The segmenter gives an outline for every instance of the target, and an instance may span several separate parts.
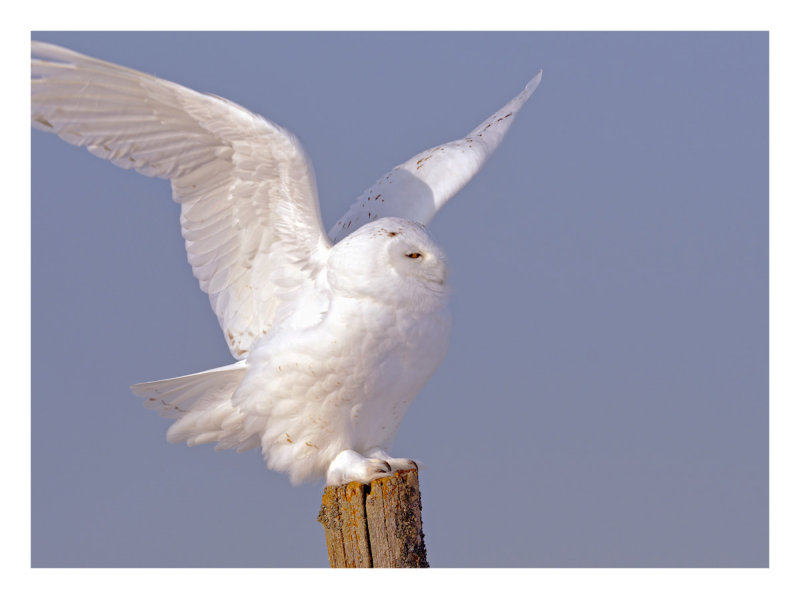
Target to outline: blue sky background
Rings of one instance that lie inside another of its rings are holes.
[[[423,149],[465,134],[519,91],[540,66],[544,80],[485,169],[434,219],[431,231],[449,255],[452,268],[454,328],[449,356],[410,410],[395,442],[395,454],[420,458],[424,526],[429,560],[435,566],[767,566],[768,557],[768,37],[766,33],[36,33],[32,36],[229,98],[295,132],[314,161],[324,221],[331,225],[359,193],[387,170]],[[118,169],[52,136],[32,132],[32,562],[34,566],[327,566],[323,532],[316,520],[323,484],[291,487],[284,476],[266,470],[260,456],[168,445],[164,437],[168,422],[143,408],[127,387],[136,382],[190,373],[232,361],[215,318],[188,267],[168,183]]]

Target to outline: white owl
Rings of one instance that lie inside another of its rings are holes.
[[[389,457],[389,451],[405,411],[446,355],[450,328],[446,257],[425,229],[439,208],[474,176],[502,140],[515,115],[538,85],[541,70],[522,92],[463,139],[432,148],[399,165],[363,193],[326,236],[321,220],[312,167],[293,134],[227,100],[45,43],[32,42],[32,123],[35,128],[53,133],[117,165],[171,180],[174,200],[181,205],[181,227],[191,267],[218,318],[235,363],[212,370],[166,380],[133,385],[132,390],[163,416],[176,419],[166,435],[170,442],[217,443],[217,448],[243,451],[260,447],[268,467],[288,473],[292,484],[324,476],[328,484],[371,480],[393,470],[414,467],[412,460]]]

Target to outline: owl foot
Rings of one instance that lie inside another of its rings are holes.
[[[413,460],[405,458],[394,458],[390,456],[383,450],[379,448],[368,451],[366,455],[371,458],[383,460],[390,465],[392,472],[402,470],[420,470],[418,463]]]
[[[326,478],[326,485],[339,485],[355,481],[366,484],[391,472],[392,468],[389,462],[379,458],[368,458],[352,450],[344,450],[338,454],[328,467]]]

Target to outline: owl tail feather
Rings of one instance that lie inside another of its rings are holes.
[[[136,384],[131,387],[134,394],[146,398],[145,407],[156,410],[161,416],[177,420],[170,427],[167,434],[167,440],[172,443],[186,442],[190,446],[206,443],[217,442],[216,449],[236,449],[239,453],[260,446],[260,437],[245,431],[245,415],[235,406],[231,400],[246,371],[246,359],[227,366],[171,379]]]

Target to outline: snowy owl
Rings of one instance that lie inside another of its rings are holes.
[[[426,150],[390,171],[364,192],[326,235],[322,224],[312,167],[297,139],[287,130],[225,99],[45,43],[32,42],[32,124],[121,167],[170,180],[191,267],[216,314],[235,363],[204,372],[132,386],[132,390],[162,415],[175,420],[166,434],[170,442],[215,443],[218,449],[260,449],[269,468],[287,473],[293,484],[324,476],[328,485],[357,481],[367,483],[394,470],[416,467],[414,461],[388,455],[405,411],[446,355],[450,330],[446,257],[425,228],[437,211],[475,175],[502,140],[516,114],[539,84],[541,70],[523,91],[464,138]]]

